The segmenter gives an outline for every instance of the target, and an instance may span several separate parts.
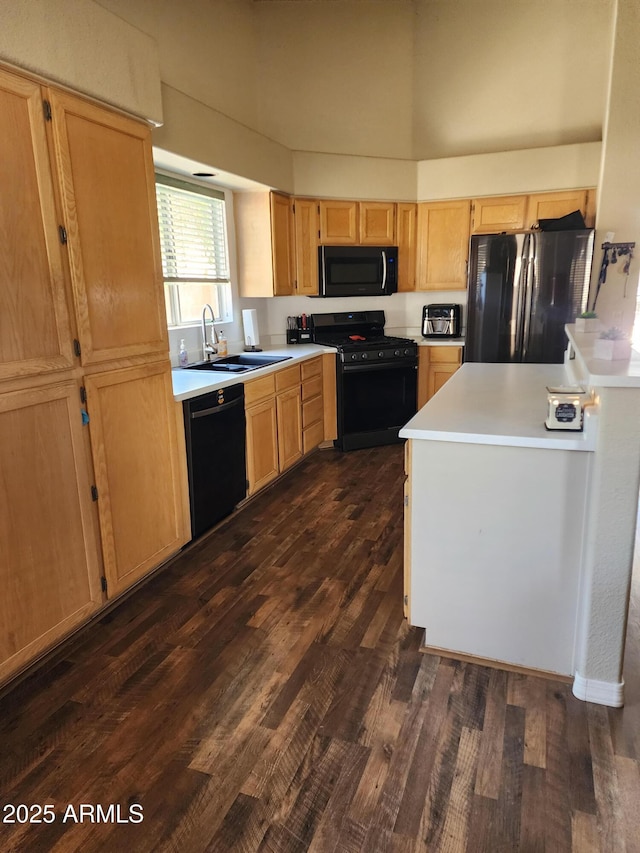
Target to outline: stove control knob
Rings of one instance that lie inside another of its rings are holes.
[[[385,354],[384,351],[379,351],[378,354],[378,358],[384,358]]]
[[[394,352],[394,356],[401,356],[401,354],[402,354],[400,350],[395,350]]]
[[[364,360],[368,359],[368,354],[369,353],[365,352],[363,353],[362,354],[362,359]]]
[[[351,353],[351,360],[357,360],[358,356],[357,353],[353,353],[352,355]]]
[[[408,348],[404,350],[404,354],[405,356],[409,356],[411,353],[410,348],[409,350]]]

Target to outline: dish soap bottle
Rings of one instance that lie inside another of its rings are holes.
[[[185,340],[181,338],[179,348],[179,354],[178,359],[180,367],[187,367],[188,363],[188,353],[185,344]]]
[[[227,341],[226,337],[223,332],[218,331],[217,336],[218,341],[217,350],[217,355],[220,357],[227,356],[228,352],[228,348]]]

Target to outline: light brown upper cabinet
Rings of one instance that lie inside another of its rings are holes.
[[[324,245],[358,245],[358,201],[344,201],[336,200],[332,201],[320,200],[320,242]]]
[[[472,218],[471,233],[491,233],[520,230],[526,227],[528,196],[523,195],[519,196],[493,197],[474,199],[472,203]]]
[[[0,70],[0,161],[2,165],[2,191],[0,195],[0,238],[2,245],[2,261],[0,265],[0,380],[73,367],[72,336],[65,292],[62,253],[45,129],[42,88],[38,83]]]
[[[417,250],[418,254],[416,284],[416,290],[466,290],[466,273],[468,256],[470,203],[467,199],[448,202],[421,203],[417,204]]]
[[[239,287],[241,296],[257,297],[294,294],[295,264],[295,238],[292,200],[287,196],[273,192],[234,193],[234,206]]]
[[[578,210],[582,213],[586,224],[588,190],[584,189],[570,192],[565,191],[559,192],[536,194],[529,196],[527,212],[527,228],[533,228],[537,226],[540,219],[561,217]]]
[[[276,193],[270,193],[271,215],[271,232],[273,268],[274,295],[291,295],[294,291],[295,269],[295,240],[292,201],[289,197]]]
[[[83,365],[136,356],[168,353],[168,345],[155,195],[155,183],[149,127],[64,92],[48,90],[57,161],[73,291]]]
[[[294,203],[296,279],[295,284],[295,290],[298,295],[318,296],[318,256],[319,234],[319,202],[315,199],[295,198]]]
[[[413,203],[397,203],[396,231],[398,250],[398,292],[414,291],[416,287],[417,230],[417,205]]]
[[[396,245],[396,202],[366,202],[359,202],[359,243],[363,245],[386,246]]]

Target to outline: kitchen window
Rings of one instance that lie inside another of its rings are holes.
[[[200,322],[203,306],[208,303],[212,306],[216,322],[232,321],[231,291],[224,192],[162,175],[156,175],[156,190],[167,317],[168,326],[180,326]]]

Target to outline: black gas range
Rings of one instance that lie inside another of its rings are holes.
[[[412,339],[384,335],[385,315],[383,310],[370,311],[344,312],[311,315],[313,339],[316,343],[337,348],[339,356],[336,361],[338,437],[334,443],[339,450],[349,450],[399,442],[398,431],[416,413],[417,395],[417,344]]]

